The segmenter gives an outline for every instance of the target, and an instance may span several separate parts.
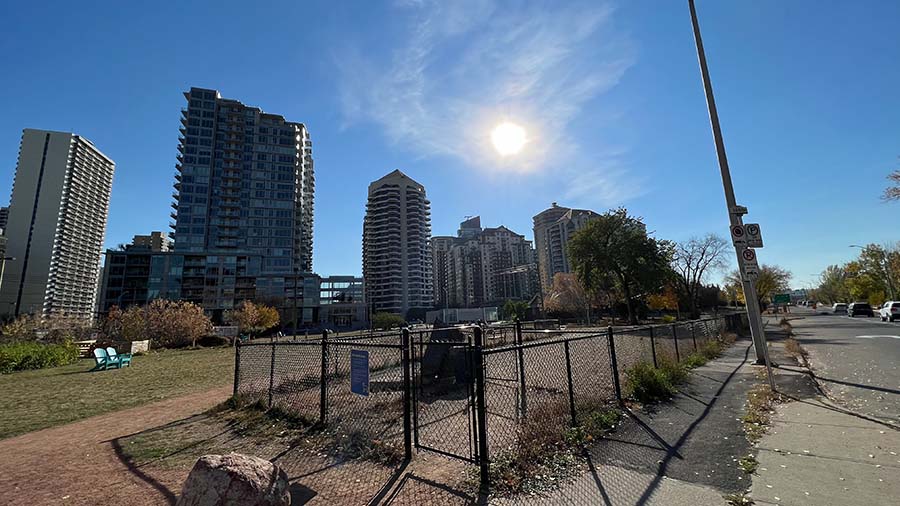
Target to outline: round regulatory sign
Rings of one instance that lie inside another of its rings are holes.
[[[742,256],[746,261],[750,262],[754,260],[756,258],[755,251],[751,249],[746,249],[742,252]]]
[[[753,224],[754,225],[748,225],[746,229],[746,230],[749,236],[750,235],[754,236],[759,234],[759,228],[757,225]]]
[[[736,225],[732,227],[732,235],[736,237],[742,237],[744,234],[744,227],[740,225]]]

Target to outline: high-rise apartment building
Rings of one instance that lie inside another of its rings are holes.
[[[572,234],[581,228],[589,221],[600,215],[590,210],[573,209],[559,206],[554,202],[551,207],[533,217],[533,228],[540,278],[541,287],[544,293],[548,292],[552,286],[553,276],[557,273],[567,273],[571,271],[567,253],[568,242]]]
[[[153,252],[164,252],[169,250],[169,240],[168,236],[165,232],[155,231],[148,235],[137,235],[133,236],[131,247],[146,249]]]
[[[173,207],[174,251],[181,253],[198,252],[242,253],[262,257],[261,273],[265,275],[289,275],[295,272],[310,272],[312,268],[314,177],[312,146],[307,128],[301,123],[287,121],[283,116],[267,113],[256,107],[247,106],[236,100],[222,98],[216,90],[193,88],[184,94],[188,104],[182,111],[182,122]]]
[[[105,233],[115,163],[85,138],[72,133],[25,129],[22,137],[5,235],[8,239],[6,255],[16,259],[6,261],[3,284],[0,290],[0,313],[11,315],[30,313],[46,316],[61,315],[83,318],[92,318],[98,289],[99,264]]]
[[[480,217],[474,217],[462,222],[456,236],[439,236],[432,238],[432,262],[434,274],[435,306],[440,308],[451,307],[461,308],[474,307],[501,302],[507,298],[528,299],[536,292],[535,284],[528,284],[528,265],[534,265],[534,251],[530,241],[502,226],[494,228],[481,228]],[[525,272],[524,279],[511,279],[518,275],[513,273]],[[526,268],[513,271],[509,269]]]
[[[373,312],[388,312],[408,316],[411,310],[430,310],[433,305],[430,206],[424,187],[397,169],[369,185],[367,206],[363,227],[363,276],[365,280],[366,299]]]

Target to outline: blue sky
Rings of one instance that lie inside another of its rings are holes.
[[[531,217],[554,202],[600,211],[623,204],[660,237],[678,240],[709,232],[728,234],[727,219],[685,1],[584,2],[404,1],[387,2],[203,2],[107,3],[18,2],[5,4],[0,20],[0,85],[4,106],[0,121],[0,186],[10,189],[22,127],[73,131],[87,137],[117,162],[106,243],[112,246],[140,233],[168,228],[182,92],[192,86],[217,88],[224,95],[307,124],[313,138],[317,178],[314,269],[322,275],[360,273],[361,233],[367,184],[397,167],[425,185],[432,203],[434,235],[452,234],[465,216],[479,214],[486,226],[504,225],[531,238]],[[900,167],[900,45],[896,41],[900,2],[775,1],[720,2],[699,0],[698,8],[738,201],[751,209],[747,220],[761,223],[766,243],[759,259],[793,270],[796,286],[807,286],[826,265],[847,260],[856,253],[847,244],[896,241],[897,206],[879,202],[887,172]],[[489,148],[490,129],[505,119],[525,126],[530,140],[520,155],[502,159]]]

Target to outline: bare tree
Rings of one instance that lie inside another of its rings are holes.
[[[882,199],[886,201],[895,201],[900,200],[900,170],[895,170],[886,177],[891,182],[891,186],[887,187],[882,195]]]
[[[685,242],[677,243],[672,263],[672,267],[675,272],[678,286],[684,297],[689,303],[692,318],[697,318],[699,314],[699,298],[704,278],[710,271],[722,269],[726,266],[725,255],[728,245],[727,241],[720,236],[713,234],[709,234],[699,238],[695,237]]]

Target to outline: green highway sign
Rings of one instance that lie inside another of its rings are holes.
[[[776,294],[773,298],[773,303],[776,304],[786,304],[790,303],[791,299],[791,298],[790,294]]]

